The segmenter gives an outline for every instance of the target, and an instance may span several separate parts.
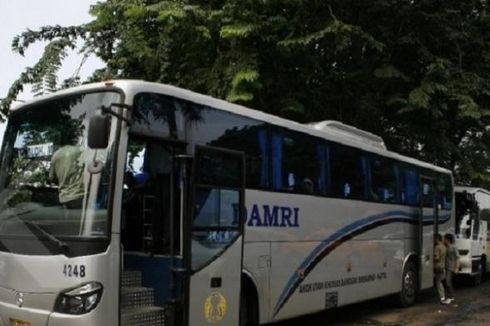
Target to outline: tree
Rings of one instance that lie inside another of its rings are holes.
[[[96,55],[106,63],[106,68],[95,72],[89,81],[111,78],[134,78],[173,84],[302,122],[335,119],[381,135],[390,149],[455,170],[460,183],[490,186],[489,130],[490,88],[490,18],[487,12],[488,0],[309,0],[170,0],[109,0],[97,4],[90,9],[94,19],[87,25],[66,27],[45,27],[37,31],[28,31],[13,39],[13,49],[21,55],[32,42],[49,41],[44,54],[35,67],[27,69],[13,85],[2,105],[2,114],[7,114],[11,102],[25,84],[34,83],[38,92],[56,90],[56,73],[68,48],[75,48],[77,40],[82,39],[81,52],[86,55]],[[79,81],[70,79],[64,84],[71,85]]]

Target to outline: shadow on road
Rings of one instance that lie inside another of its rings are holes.
[[[272,324],[274,326],[301,326],[346,325],[359,326],[363,325],[386,326],[421,325],[481,325],[472,321],[472,316],[484,313],[490,309],[490,281],[478,286],[469,286],[467,282],[457,282],[456,287],[456,303],[448,306],[442,306],[439,302],[435,290],[426,290],[421,293],[416,304],[409,308],[400,308],[397,304],[397,296],[389,296],[330,310],[319,313]],[[490,320],[485,316],[486,325],[490,325]]]
[[[378,314],[389,309],[400,309],[396,302],[396,297],[391,296],[381,298],[330,310],[319,313],[272,324],[274,326],[296,326],[307,323],[312,326],[323,325],[373,325],[394,326],[399,324],[388,324],[369,319],[372,314]]]

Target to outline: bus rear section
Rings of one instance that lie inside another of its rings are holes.
[[[489,270],[488,253],[488,222],[490,218],[490,193],[486,189],[466,187],[455,187],[456,201],[456,239],[455,244],[458,250],[460,257],[460,266],[459,275],[470,278],[475,285],[480,283],[483,275]]]

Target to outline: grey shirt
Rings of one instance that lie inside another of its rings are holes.
[[[446,253],[446,261],[445,266],[447,271],[457,272],[457,262],[459,258],[458,250],[456,248],[453,244],[451,244],[447,246]]]
[[[63,204],[75,200],[83,198],[84,194],[84,190],[82,178],[83,178],[83,172],[82,151],[79,146],[66,145],[56,151],[52,157],[50,175],[51,179],[57,182],[59,187],[59,201]]]

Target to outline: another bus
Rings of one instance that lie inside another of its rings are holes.
[[[468,276],[472,280],[474,285],[479,285],[485,273],[489,270],[488,251],[488,223],[490,216],[490,191],[480,188],[459,186],[455,188],[456,208],[456,240],[455,244],[459,252],[460,258],[460,271],[457,273],[461,276]]]
[[[227,326],[264,324],[387,295],[396,295],[403,307],[413,304],[419,291],[433,286],[433,233],[454,232],[453,181],[450,171],[388,151],[380,137],[337,122],[327,121],[311,124],[301,124],[172,86],[140,81],[120,80],[81,86],[36,99],[11,111],[2,147],[0,182],[0,325],[156,325],[197,326],[213,324]]]

